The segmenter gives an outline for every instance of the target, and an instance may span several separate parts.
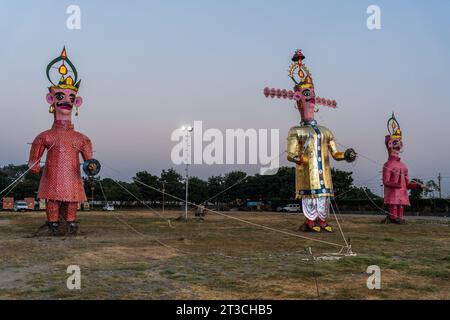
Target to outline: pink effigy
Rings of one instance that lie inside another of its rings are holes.
[[[388,160],[383,166],[384,201],[384,203],[388,206],[389,214],[385,221],[400,224],[405,223],[404,216],[404,206],[410,206],[408,191],[410,189],[422,188],[418,183],[412,182],[410,180],[407,166],[402,162],[399,156],[403,148],[402,133],[398,122],[393,114],[391,118],[388,121],[388,128],[389,134],[385,138],[385,143],[389,156]]]
[[[77,211],[79,204],[87,200],[81,174],[80,153],[83,159],[83,170],[90,179],[99,173],[101,165],[98,161],[92,158],[93,154],[92,145],[90,139],[84,135],[74,130],[72,122],[72,114],[74,110],[77,116],[83,100],[78,94],[80,83],[76,68],[67,56],[65,47],[59,57],[55,58],[48,64],[46,73],[51,85],[46,96],[46,100],[49,105],[49,111],[54,117],[53,127],[39,134],[33,141],[28,164],[32,173],[37,173],[41,172],[40,161],[46,150],[47,155],[38,191],[38,199],[45,200],[46,206],[47,223],[50,234],[56,236],[65,233],[60,228],[60,220],[64,219],[67,226],[67,233],[75,235],[77,231]],[[59,74],[56,82],[51,76],[52,69],[57,69]],[[56,63],[60,67],[55,67]]]

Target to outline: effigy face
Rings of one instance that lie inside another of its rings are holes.
[[[74,107],[78,108],[81,106],[83,101],[81,97],[77,95],[77,91],[70,89],[66,89],[51,87],[48,94],[46,95],[46,99],[49,104],[53,106],[56,114],[57,118],[60,116],[65,117],[70,117],[72,113]]]
[[[315,107],[316,103],[315,94],[314,88],[298,88],[296,89],[300,96],[300,100],[298,100],[297,105],[300,111],[301,115],[303,121],[310,121],[314,120]]]
[[[386,146],[388,150],[389,155],[392,156],[399,156],[400,154],[403,150],[403,142],[401,137],[398,137],[394,138],[389,135],[387,136],[386,137]]]

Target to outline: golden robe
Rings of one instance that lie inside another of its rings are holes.
[[[336,160],[340,161],[344,160],[344,152],[339,152],[333,135],[330,130],[322,126],[318,126],[314,120],[310,122],[302,122],[300,126],[292,127],[289,132],[287,142],[287,157],[289,161],[295,162],[295,157],[302,157],[303,163],[296,166],[296,199],[326,197],[333,197],[334,195],[329,154]]]

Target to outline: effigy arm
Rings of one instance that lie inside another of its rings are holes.
[[[29,156],[28,167],[32,170],[30,171],[36,174],[40,172],[40,160],[43,154],[46,149],[46,145],[44,139],[40,136],[39,136],[33,141]]]
[[[300,153],[301,148],[299,140],[295,132],[290,131],[288,136],[287,143],[287,160],[291,162],[293,162],[299,165],[303,164],[303,158],[301,154]]]
[[[383,182],[384,186],[398,189],[401,188],[401,184],[399,178],[394,174],[393,170],[385,166],[383,168]]]
[[[85,138],[85,140],[80,150],[83,160],[85,161],[89,160],[93,158],[93,149],[91,140],[87,138]]]
[[[331,136],[331,137],[328,144],[329,148],[329,150],[334,160],[338,161],[342,161],[345,160],[345,153],[338,150],[336,142],[333,136]]]

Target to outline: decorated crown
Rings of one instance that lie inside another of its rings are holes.
[[[56,58],[49,63],[46,70],[46,74],[48,79],[52,85],[50,88],[70,89],[78,92],[81,80],[78,81],[78,74],[76,68],[67,56],[66,48],[64,47],[59,57]],[[50,76],[50,72],[53,68],[57,69],[60,77],[56,85],[52,80]],[[59,63],[60,62],[62,63],[58,67],[54,66]],[[72,75],[68,75],[69,73],[73,74],[73,78]]]
[[[314,88],[314,86],[310,72],[303,62],[305,58],[301,50],[297,50],[292,58],[293,63],[291,65],[289,69],[289,74],[290,78],[294,81],[295,85],[294,90],[279,89],[266,87],[263,92],[267,98],[280,98],[298,101],[302,99],[302,94],[299,89],[310,88]],[[315,101],[316,105],[321,105],[326,106],[332,108],[337,108],[337,102],[334,100],[327,99],[316,96]]]
[[[387,125],[388,131],[390,135],[390,137],[394,139],[398,139],[402,137],[402,134],[399,123],[395,117],[394,113],[392,113],[392,115],[390,119],[388,120]]]
[[[314,86],[310,71],[308,69],[304,63],[305,57],[300,49],[295,51],[294,55],[292,59],[293,62],[290,67],[288,72],[289,76],[295,84],[294,90],[300,89],[307,88],[314,88]]]

